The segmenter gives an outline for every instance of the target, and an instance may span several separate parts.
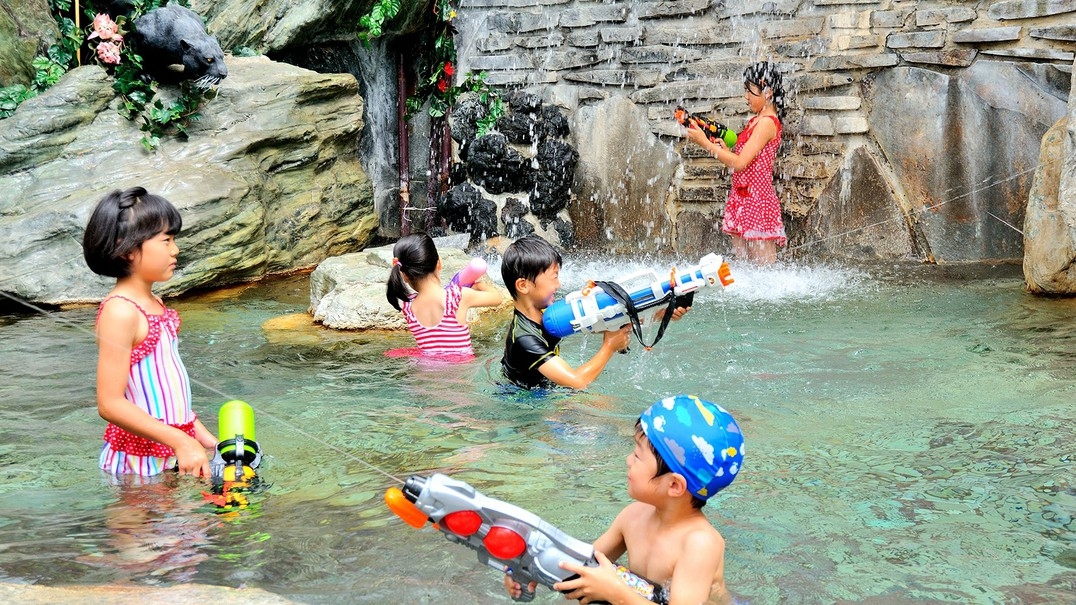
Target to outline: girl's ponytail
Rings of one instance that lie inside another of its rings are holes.
[[[388,281],[386,295],[388,301],[396,310],[402,310],[401,302],[408,300],[412,295],[412,290],[409,285],[437,270],[439,256],[432,238],[426,234],[404,236],[394,245],[392,264]]]
[[[405,283],[402,275],[401,266],[397,258],[394,258],[387,284],[387,300],[397,311],[401,310],[401,302],[407,299],[410,295],[410,291]]]

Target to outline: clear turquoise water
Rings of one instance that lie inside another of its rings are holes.
[[[235,518],[205,512],[199,483],[189,477],[143,487],[111,486],[95,468],[103,424],[94,406],[93,308],[0,317],[0,581],[53,585],[123,583],[168,585],[183,582],[257,587],[307,603],[503,603],[497,572],[478,565],[472,552],[448,543],[433,530],[415,531],[388,513],[380,498],[396,477],[441,470],[469,482],[487,494],[526,507],[581,539],[597,536],[626,502],[624,466],[636,415],[646,406],[669,393],[690,392],[723,404],[738,418],[748,440],[743,475],[705,508],[727,540],[726,575],[731,590],[749,603],[1076,603],[1076,301],[1031,298],[1014,268],[875,267],[861,268],[789,266],[764,270],[734,269],[735,284],[727,290],[706,292],[653,352],[618,356],[588,392],[544,398],[506,397],[493,385],[504,332],[495,324],[477,333],[477,362],[441,367],[384,357],[385,350],[411,345],[410,337],[262,327],[267,320],[307,310],[309,289],[305,276],[175,300],[183,319],[182,352],[195,385],[196,410],[214,428],[217,408],[227,397],[247,400],[257,411],[259,440],[268,456],[260,475],[273,485]],[[570,261],[561,281],[568,287],[638,269],[621,262]],[[575,365],[595,351],[599,338],[575,336],[563,341],[562,353]],[[559,596],[540,589],[538,602],[562,602]]]

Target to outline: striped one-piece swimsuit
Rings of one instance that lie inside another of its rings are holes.
[[[173,309],[166,308],[163,314],[151,315],[135,302],[123,296],[111,296],[100,303],[97,316],[109,301],[118,298],[133,304],[147,319],[149,330],[144,340],[132,349],[127,386],[124,395],[127,400],[160,421],[180,429],[193,437],[195,416],[191,404],[191,391],[188,374],[178,352],[179,314]],[[105,441],[99,459],[100,469],[113,474],[133,474],[151,477],[174,467],[177,459],[172,448],[130,433],[110,423],[104,434]]]
[[[404,301],[402,308],[408,328],[415,338],[419,349],[425,354],[441,356],[473,356],[469,327],[465,324],[461,325],[455,317],[462,297],[462,289],[458,284],[450,282],[445,289],[445,309],[442,319],[436,326],[430,327],[423,326],[414,314],[410,301]]]

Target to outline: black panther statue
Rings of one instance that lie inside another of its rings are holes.
[[[227,76],[223,52],[216,38],[207,34],[201,17],[189,9],[177,4],[170,4],[147,12],[134,21],[134,29],[130,37],[143,61],[143,69],[162,82],[178,82],[184,80],[194,80],[196,86],[203,89],[217,84]]]

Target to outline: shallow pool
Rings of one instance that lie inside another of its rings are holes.
[[[527,508],[579,538],[595,538],[627,501],[623,476],[635,418],[644,407],[663,396],[687,391],[723,404],[739,419],[747,440],[745,467],[738,480],[705,508],[727,540],[726,582],[742,601],[753,603],[1076,603],[1076,301],[1040,299],[1025,295],[1017,268],[783,266],[771,269],[734,268],[732,288],[699,294],[691,314],[671,327],[654,351],[617,356],[588,392],[540,398],[505,395],[495,384],[504,331],[495,323],[478,331],[476,362],[442,367],[383,355],[390,348],[411,346],[410,336],[345,333],[289,325],[279,317],[307,310],[308,284],[305,276],[174,300],[183,318],[182,353],[195,385],[195,408],[211,429],[221,401],[240,397],[255,406],[259,440],[268,456],[260,475],[272,485],[237,516],[216,515],[202,502],[203,485],[188,477],[136,488],[110,485],[95,468],[104,423],[94,404],[93,308],[0,316],[0,581],[51,585],[186,582],[257,587],[307,603],[504,603],[498,573],[478,565],[473,552],[450,544],[433,530],[414,531],[389,513],[380,499],[395,477],[440,470],[469,482],[487,494]],[[567,288],[652,265],[569,260],[561,281]],[[600,337],[573,336],[562,342],[562,353],[575,366],[597,349]],[[537,602],[563,602],[540,588]]]

